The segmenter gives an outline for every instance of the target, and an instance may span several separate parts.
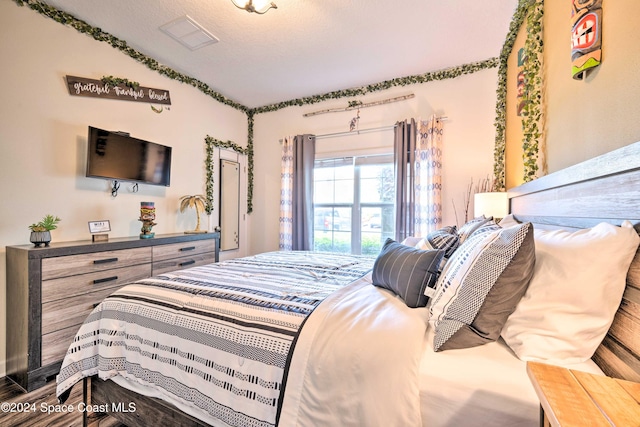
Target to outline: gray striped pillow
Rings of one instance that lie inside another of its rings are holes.
[[[458,247],[460,242],[459,237],[457,233],[456,226],[447,226],[431,232],[424,238],[419,241],[414,247],[418,249],[426,250],[433,249],[441,249],[445,250],[444,258],[449,258]]]
[[[424,295],[426,287],[434,287],[438,276],[438,268],[443,257],[445,251],[440,249],[430,250],[421,250],[398,243],[392,239],[388,238],[385,243],[373,266],[372,281],[375,286],[386,288],[402,298],[406,305],[412,308],[425,306],[428,301],[428,297]]]

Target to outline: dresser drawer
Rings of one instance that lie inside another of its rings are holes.
[[[41,365],[44,366],[62,361],[79,328],[86,318],[101,301],[119,288],[119,286],[115,286],[75,297],[42,304],[42,342]]]
[[[155,246],[152,248],[153,252],[153,261],[155,262],[180,257],[194,256],[195,255],[215,251],[215,239],[210,239],[208,240],[203,240]]]
[[[119,286],[113,286],[90,293],[47,303],[42,305],[42,334],[45,335],[63,329],[74,327],[78,328],[95,307],[97,305],[109,295],[121,287]]]
[[[86,254],[72,255],[48,258],[42,259],[42,280],[45,280],[105,270],[115,268],[151,262],[151,247],[145,247],[143,248],[138,248],[99,252]]]
[[[131,282],[151,276],[151,263],[146,264],[124,267],[67,277],[47,280],[42,282],[42,303],[63,299],[100,290],[106,288],[119,287]]]
[[[198,254],[160,261],[154,261],[153,264],[152,275],[154,276],[168,272],[207,264],[215,262],[215,251],[202,254]]]
[[[75,326],[56,331],[42,336],[41,366],[46,366],[54,363],[58,363],[62,361],[78,330],[81,325],[75,325]]]

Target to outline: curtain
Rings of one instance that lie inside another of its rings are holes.
[[[279,224],[279,250],[292,250],[292,242],[293,204],[292,200],[293,196],[293,137],[289,136],[283,139],[281,154],[281,190]]]
[[[394,159],[396,182],[396,240],[401,241],[408,237],[415,236],[421,237],[438,228],[442,223],[441,181],[442,171],[442,141],[443,129],[441,121],[434,115],[425,121],[412,119],[396,123],[394,138]]]
[[[442,226],[442,203],[441,199],[442,181],[442,144],[443,128],[442,121],[433,114],[427,121],[418,120],[418,125],[415,162],[415,209],[414,232],[416,236],[424,236]]]
[[[313,171],[315,156],[315,136],[307,134],[284,138],[282,149],[281,192],[280,227],[280,242],[279,246],[281,250],[311,250],[313,246]]]
[[[413,166],[415,163],[416,139],[416,124],[414,118],[409,121],[397,122],[394,133],[394,168],[396,180],[396,213],[395,236],[397,241],[402,241],[407,237],[414,236],[414,226],[415,216],[414,214],[415,192],[413,191],[415,183],[415,172]]]

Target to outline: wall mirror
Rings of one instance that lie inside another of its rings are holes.
[[[240,164],[236,162],[224,159],[220,159],[220,203],[219,210],[220,214],[219,223],[221,228],[220,235],[220,251],[231,250],[239,248],[240,181]]]

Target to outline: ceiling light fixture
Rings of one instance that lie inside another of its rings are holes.
[[[251,13],[263,14],[267,12],[270,8],[277,9],[277,7],[275,3],[262,0],[256,0],[255,2],[252,0],[231,0],[234,5],[239,8]]]

